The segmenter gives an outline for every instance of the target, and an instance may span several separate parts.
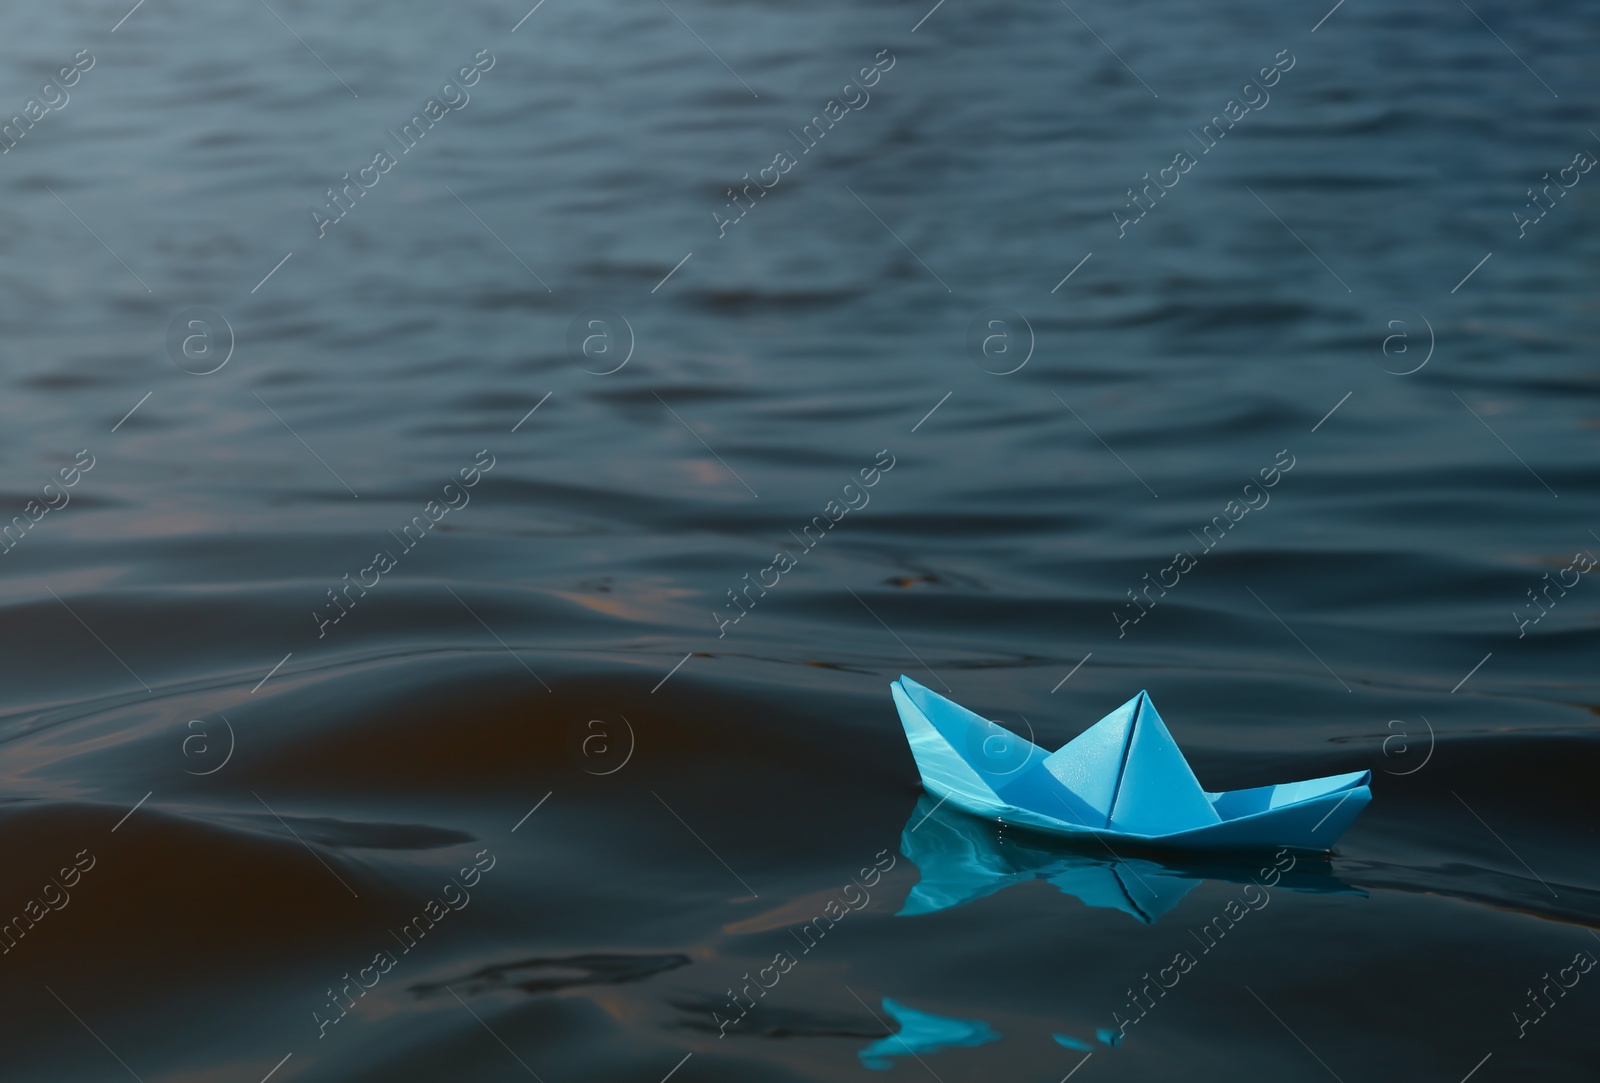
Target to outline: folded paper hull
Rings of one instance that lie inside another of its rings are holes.
[[[1208,881],[1310,893],[1366,894],[1333,876],[1327,858],[1302,854],[1237,854],[1230,852],[1140,854],[1117,846],[1115,854],[1098,845],[1084,846],[1032,832],[1010,832],[925,793],[919,797],[903,828],[899,852],[920,874],[897,915],[910,917],[955,908],[999,892],[1015,884],[1041,880],[1090,907],[1118,909],[1144,923],[1153,923],[1175,907],[1195,886]]]
[[[1203,790],[1144,691],[1052,754],[903,676],[890,687],[923,783],[928,792],[974,814],[1052,834],[1124,840],[1187,849],[1237,849],[1279,847],[1328,851],[1370,800],[1370,772],[1365,771],[1214,794]]]

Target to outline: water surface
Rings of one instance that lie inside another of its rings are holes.
[[[0,112],[23,109],[81,51],[94,60],[0,159],[3,393],[0,580],[6,915],[42,915],[4,956],[5,1079],[67,1081],[631,1080],[1062,1079],[1396,1078],[1588,1079],[1599,981],[1570,964],[1600,951],[1594,792],[1600,592],[1574,555],[1596,553],[1598,172],[1559,174],[1596,139],[1595,19],[1573,6],[1040,4],[540,4],[143,4],[131,13],[76,1],[0,14]],[[902,672],[1052,748],[1147,688],[1209,790],[1373,768],[1375,801],[1329,859],[1306,863],[1221,930],[1262,864],[1074,850],[934,808],[921,794],[886,685]],[[1545,174],[1578,178],[1526,227]]]

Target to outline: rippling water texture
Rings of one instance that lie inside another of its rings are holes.
[[[1600,149],[1593,10],[1560,3],[984,3],[757,4],[704,0],[441,4],[64,0],[0,13],[0,349],[0,657],[4,658],[0,1076],[9,1082],[636,1081],[1003,1080],[1590,1079],[1600,1046],[1600,875],[1596,871],[1600,592],[1596,469]],[[1145,687],[1210,790],[1373,768],[1375,801],[1330,857],[1301,860],[1263,897],[1263,856],[1211,861],[1066,847],[937,807],[921,793],[887,685],[902,672],[1053,748]]]

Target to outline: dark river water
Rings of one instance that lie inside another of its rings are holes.
[[[64,0],[0,12],[0,659],[2,1079],[19,1083],[338,1081],[959,1081],[1593,1079],[1600,1050],[1600,796],[1599,374],[1600,125],[1596,12],[1581,4],[1429,3],[907,2],[388,2]],[[1209,790],[1372,768],[1374,801],[1329,856],[1300,856],[1263,892],[1274,854],[1201,858],[1065,845],[970,817],[923,795],[887,686],[902,672],[1052,749],[1146,688]]]

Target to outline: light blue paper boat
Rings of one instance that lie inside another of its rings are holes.
[[[967,811],[1002,822],[1063,836],[1093,836],[1188,849],[1231,849],[1281,847],[1315,851],[1328,851],[1370,800],[1369,770],[1221,793],[1204,792],[1150,700],[1143,691],[1052,754],[903,676],[890,686],[925,790]]]
[[[955,809],[926,793],[919,796],[901,834],[900,853],[920,871],[897,916],[914,917],[962,906],[1020,883],[1042,880],[1090,907],[1118,909],[1144,923],[1155,923],[1199,884],[1210,881],[1308,893],[1366,894],[1333,876],[1327,858],[1301,854],[1287,870],[1272,856],[1212,853],[1190,855],[1109,853],[1101,846],[1087,846],[1030,832],[1006,832],[1003,827]]]

